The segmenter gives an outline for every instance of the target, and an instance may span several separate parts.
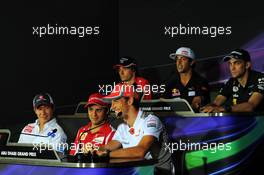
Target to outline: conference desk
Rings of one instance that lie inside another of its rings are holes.
[[[213,113],[209,114],[201,113],[194,113],[187,102],[184,100],[172,99],[170,100],[158,100],[146,101],[142,106],[142,110],[152,113],[160,118],[164,125],[168,133],[170,140],[169,146],[176,148],[176,152],[180,150],[182,144],[184,148],[181,154],[173,154],[172,157],[175,162],[175,170],[181,174],[185,172],[191,175],[203,175],[208,174],[212,175],[223,174],[228,174],[233,171],[239,170],[249,161],[252,154],[256,153],[256,149],[259,144],[263,142],[264,138],[264,114],[250,113],[241,113],[237,114],[233,113]],[[0,174],[59,174],[84,174],[88,173],[103,174],[153,174],[154,170],[154,162],[150,160],[135,160],[131,159],[127,160],[113,159],[108,163],[71,163],[66,161],[28,160],[8,160],[0,157]],[[200,147],[190,150],[187,144],[194,144],[205,145],[208,147]],[[74,118],[68,123],[71,124],[78,119]],[[68,117],[65,121],[69,121]]]
[[[114,175],[118,174],[127,175],[133,174],[134,175],[150,175],[154,174],[154,166],[155,160],[127,159],[110,159],[110,163],[77,163],[67,162],[67,160],[62,161],[40,160],[23,159],[15,158],[10,159],[6,158],[0,158],[0,174],[3,175],[26,175],[24,174],[31,175],[74,175],[94,174],[99,175]]]

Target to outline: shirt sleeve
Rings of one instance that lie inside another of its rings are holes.
[[[202,79],[201,79],[199,83],[199,87],[197,93],[196,97],[197,96],[205,96],[209,93],[210,89],[208,82]]]
[[[231,79],[229,80],[223,85],[221,89],[220,89],[218,94],[227,97],[225,98],[229,98],[231,95],[231,93],[233,88]]]
[[[24,137],[21,133],[18,141],[18,143],[24,143]]]
[[[256,83],[253,89],[253,92],[257,92],[262,94],[263,96],[264,94],[264,75],[260,76],[259,76],[256,81]]]
[[[144,136],[146,135],[150,135],[155,137],[159,140],[160,133],[162,132],[163,128],[163,126],[161,122],[158,117],[157,117],[153,115],[149,115],[145,120],[143,128],[144,132]]]

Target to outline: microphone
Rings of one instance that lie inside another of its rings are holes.
[[[118,119],[121,118],[122,118],[122,112],[121,111],[117,113],[116,116]]]
[[[52,131],[47,134],[47,137],[51,136],[53,139],[55,136],[56,131],[57,133],[57,129],[53,129]]]
[[[57,130],[56,128],[54,129],[47,134],[46,136],[44,135],[31,134],[27,133],[22,133],[20,134],[27,135],[38,137],[48,137],[52,136],[50,137],[55,137],[55,132],[56,134]]]
[[[97,126],[84,131],[81,133],[79,138],[77,146],[78,146],[77,152],[74,157],[75,157],[75,162],[79,163],[88,162],[86,163],[91,163],[95,161],[96,157],[96,155],[95,154],[91,154],[90,150],[87,154],[88,155],[84,155],[84,153],[80,153],[81,147],[80,142],[81,144],[81,139],[84,134],[101,126],[105,124],[107,122],[103,122],[103,123]]]
[[[78,143],[78,147],[80,147],[81,139],[83,135],[84,134],[99,127],[105,124],[107,122],[103,122],[103,123],[95,127],[89,129],[82,132],[79,138]],[[79,150],[78,149],[78,151],[79,151]]]

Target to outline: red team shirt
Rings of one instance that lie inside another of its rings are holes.
[[[148,80],[145,79],[141,77],[136,77],[135,80],[136,85],[140,85],[143,89],[145,87],[144,97],[143,99],[146,100],[151,100],[152,98],[151,90],[148,86],[148,88],[144,86],[148,85],[149,85],[149,84]]]
[[[78,131],[77,135],[74,142],[75,147],[78,148],[77,143],[78,145],[80,139],[80,143],[87,144],[87,143],[91,144],[95,146],[101,146],[106,144],[111,141],[115,133],[115,129],[107,122],[103,125],[101,127],[99,131],[95,133],[91,133],[91,131],[89,131],[83,134],[82,133],[90,129],[92,124],[90,121],[86,126],[80,128]],[[70,151],[70,155],[75,155],[76,153],[76,149],[71,149]],[[83,136],[80,138],[81,134]]]

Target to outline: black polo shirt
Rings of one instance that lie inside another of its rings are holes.
[[[197,72],[193,71],[191,78],[189,81],[186,85],[187,86],[182,85],[179,74],[177,73],[170,79],[166,86],[166,90],[163,97],[166,98],[181,98],[186,99],[189,103],[191,106],[193,98],[197,96],[201,96],[202,98],[202,106],[207,104],[210,103],[210,88],[206,79],[200,76]]]
[[[220,89],[219,94],[224,96],[229,100],[230,100],[231,105],[235,105],[240,103],[247,102],[251,96],[253,92],[258,92],[264,95],[264,74],[259,72],[254,71],[250,71],[249,74],[249,76],[246,84],[244,88],[240,83],[239,83],[237,79],[231,78],[226,82],[224,86]],[[257,106],[256,111],[264,111],[264,100],[262,100],[262,102]]]

